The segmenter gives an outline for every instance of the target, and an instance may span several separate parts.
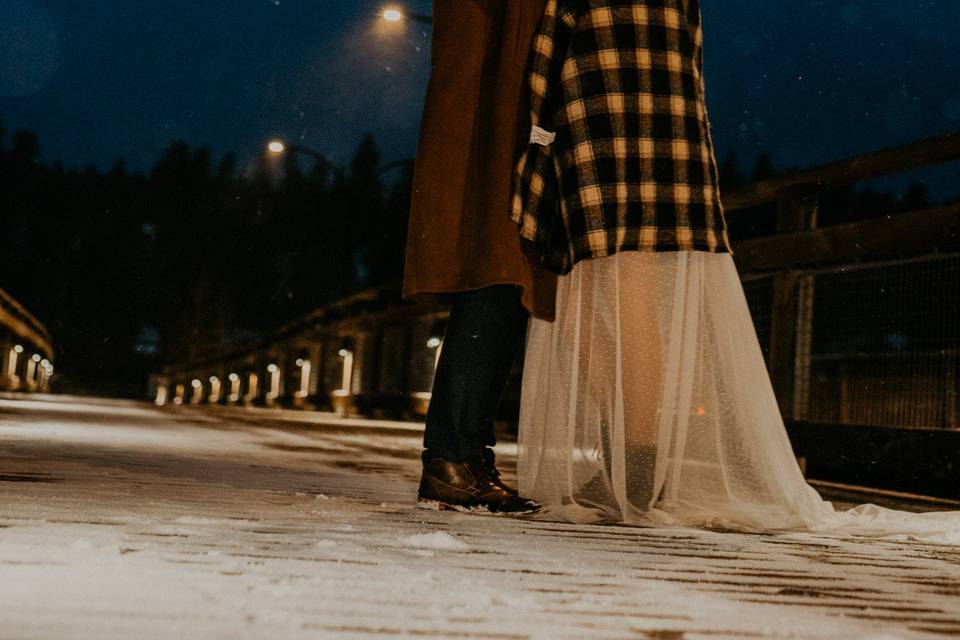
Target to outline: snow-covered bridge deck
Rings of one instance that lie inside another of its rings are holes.
[[[380,423],[275,415],[205,410],[156,410],[149,406],[91,400],[32,397],[0,400],[0,638],[301,638],[354,637],[529,638],[867,638],[882,639],[960,635],[960,549],[924,544],[801,535],[761,536],[687,530],[568,525],[542,520],[520,520],[428,512],[411,508],[417,476],[418,429]],[[500,458],[510,465],[512,449],[505,445]]]

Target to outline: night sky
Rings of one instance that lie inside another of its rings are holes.
[[[364,132],[374,133],[388,161],[413,155],[429,64],[429,30],[412,23],[398,29],[376,18],[384,2],[359,0],[1,0],[0,5],[0,120],[8,132],[24,127],[38,133],[46,160],[58,158],[70,165],[93,163],[106,167],[123,157],[133,169],[146,170],[175,137],[220,153],[234,150],[245,165],[253,161],[267,139],[277,135],[316,148],[340,163],[347,160]],[[769,152],[776,167],[808,165],[960,128],[959,2],[948,0],[703,0],[707,92],[719,157],[734,150],[746,168],[760,152]],[[942,171],[930,180],[934,194],[948,192],[954,173]],[[400,5],[428,14],[428,0],[407,0]]]

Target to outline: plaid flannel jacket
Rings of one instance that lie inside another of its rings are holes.
[[[731,253],[718,186],[717,172],[707,113],[702,71],[702,33],[699,0],[548,0],[533,50],[529,77],[532,125],[531,141],[521,154],[516,167],[512,218],[520,227],[521,235],[541,246],[545,266],[558,273],[568,273],[580,259],[607,256],[622,250],[698,250]]]

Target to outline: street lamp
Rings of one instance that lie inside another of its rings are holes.
[[[388,7],[382,11],[381,17],[386,21],[397,23],[407,19],[429,25],[433,23],[432,16],[405,11],[397,7]]]
[[[308,156],[314,159],[320,167],[329,168],[333,165],[321,152],[311,148],[296,144],[289,144],[279,139],[273,139],[267,145],[267,151],[272,154],[278,156],[287,153],[297,153]]]

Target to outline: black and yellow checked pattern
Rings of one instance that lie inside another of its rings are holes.
[[[565,274],[581,259],[605,256],[624,250],[697,250],[731,253],[718,186],[716,163],[709,128],[702,71],[702,32],[699,0],[548,0],[534,47],[529,78],[533,127],[557,134],[548,146],[542,136],[523,151],[517,165],[512,219],[520,225],[521,235],[540,244],[546,267]]]

